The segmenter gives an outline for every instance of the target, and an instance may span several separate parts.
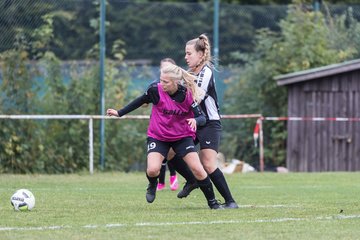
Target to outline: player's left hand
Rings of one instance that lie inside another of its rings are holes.
[[[196,120],[193,118],[189,118],[191,119],[187,119],[188,124],[190,128],[194,131],[196,131],[197,127]]]

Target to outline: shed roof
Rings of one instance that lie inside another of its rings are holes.
[[[349,61],[341,63],[328,65],[326,66],[321,67],[287,74],[274,77],[274,80],[276,80],[278,85],[282,86],[283,85],[287,85],[305,81],[307,81],[319,78],[352,71],[360,69],[360,59],[356,59],[356,60]]]

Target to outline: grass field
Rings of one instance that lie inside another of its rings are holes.
[[[135,239],[302,239],[360,239],[360,173],[291,173],[287,174],[267,173],[238,174],[226,175],[234,196],[241,208],[233,210],[209,210],[200,190],[195,190],[187,199],[177,199],[176,193],[169,190],[158,192],[155,202],[149,205],[145,200],[146,176],[142,173],[97,173],[93,175],[83,174],[75,175],[0,175],[0,239]],[[18,188],[29,188],[36,197],[36,206],[31,212],[15,212],[10,205],[10,196]],[[216,192],[219,199],[220,195]]]

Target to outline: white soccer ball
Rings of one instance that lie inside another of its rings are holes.
[[[27,189],[18,189],[11,197],[11,204],[17,212],[18,211],[27,211],[32,209],[35,205],[35,198],[31,191],[30,191]]]

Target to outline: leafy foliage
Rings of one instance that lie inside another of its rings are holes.
[[[100,95],[98,90],[99,68],[98,63],[92,60],[67,62],[61,61],[54,52],[49,51],[51,45],[57,41],[53,31],[55,14],[47,14],[43,16],[44,24],[35,30],[29,41],[21,31],[13,48],[0,54],[3,65],[0,100],[1,104],[0,109],[0,114],[63,114],[90,115],[100,112],[98,101]],[[15,121],[1,120],[0,167],[0,172],[27,173],[70,173],[88,168],[88,136],[89,132],[87,120],[21,120]],[[123,126],[115,124],[109,125],[107,130],[108,142],[112,148],[120,142],[121,147],[115,151],[108,151],[109,169],[115,169],[128,170],[137,159],[143,159],[145,149],[144,144],[136,144],[140,147],[133,147],[134,143],[144,142],[145,135],[142,127],[144,123],[131,124],[131,122]],[[113,53],[120,62],[107,62],[105,85],[107,89],[105,98],[110,99],[107,105],[122,106],[128,95],[129,76],[132,70],[126,67],[122,61],[124,52],[120,39],[114,47]],[[95,129],[99,129],[98,122],[95,122]],[[37,60],[30,61],[30,55]],[[95,139],[100,137],[95,133]],[[68,16],[67,12],[62,15]],[[95,155],[99,155],[97,151]]]
[[[29,43],[22,32],[19,32],[16,38],[13,49],[3,52],[0,56],[2,63],[2,76],[0,100],[0,114],[9,114],[29,113],[37,111],[34,107],[37,103],[37,93],[39,89],[36,81],[37,71],[32,68],[32,62],[29,66]],[[1,170],[8,171],[13,169],[17,169],[23,172],[32,172],[36,167],[36,163],[35,159],[37,148],[39,145],[39,137],[32,134],[37,125],[33,122],[27,121],[14,121],[0,120],[0,135],[2,140],[0,144],[0,152]]]
[[[235,67],[231,86],[226,96],[225,112],[232,113],[260,113],[266,116],[284,116],[287,112],[287,100],[286,89],[278,86],[273,78],[278,75],[336,63],[359,56],[358,41],[357,37],[359,33],[359,23],[353,20],[351,14],[339,16],[332,18],[319,12],[312,12],[303,7],[302,1],[298,1],[289,7],[287,17],[279,23],[281,33],[272,32],[268,29],[261,29],[257,34],[254,52],[250,54],[234,53],[233,56],[245,62],[244,68],[238,71]],[[255,121],[248,122],[244,121],[237,125],[225,123],[225,129],[231,129],[239,134],[232,136],[231,144],[226,142],[224,147],[230,156],[238,156],[257,166],[258,152],[252,146],[251,136]],[[264,122],[264,131],[265,159],[268,166],[275,165],[285,165],[285,152],[286,126],[284,122]]]

